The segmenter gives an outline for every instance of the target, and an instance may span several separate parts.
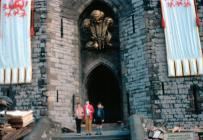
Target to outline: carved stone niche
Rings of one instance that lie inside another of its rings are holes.
[[[90,18],[85,18],[82,25],[85,30],[86,28],[86,32],[90,32],[88,33],[90,34],[86,33],[86,35],[89,35],[89,40],[87,42],[85,46],[85,48],[91,48],[99,50],[101,50],[108,47],[112,46],[111,39],[112,39],[112,35],[110,31],[109,32],[109,28],[113,26],[113,19],[110,17],[106,17],[103,11],[99,10],[93,10],[90,14]]]

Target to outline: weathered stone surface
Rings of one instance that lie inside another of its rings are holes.
[[[165,42],[164,31],[161,27],[161,14],[160,4],[158,0],[147,1],[149,2],[147,4],[145,0],[144,10],[139,12],[143,7],[138,5],[141,5],[142,1],[134,0],[132,5],[137,13],[136,15],[134,19],[140,19],[140,21],[136,20],[139,24],[135,24],[135,34],[143,33],[143,43],[139,44],[141,35],[137,36],[132,39],[129,38],[131,29],[130,29],[128,34],[126,34],[125,40],[129,43],[124,48],[124,54],[122,63],[125,62],[124,66],[129,65],[132,67],[125,67],[125,71],[127,74],[122,75],[127,78],[124,82],[130,94],[131,111],[132,113],[141,114],[145,116],[151,116],[153,120],[158,123],[162,122],[166,122],[168,127],[170,128],[178,124],[180,124],[187,128],[193,126],[198,125],[198,123],[202,124],[202,111],[197,113],[191,110],[192,106],[191,105],[193,101],[191,98],[194,91],[190,90],[192,86],[195,85],[198,87],[198,91],[199,97],[203,95],[202,85],[203,85],[203,76],[182,77],[172,78],[168,77],[167,69],[166,52],[166,47]],[[203,20],[202,12],[200,12],[203,8],[201,3],[200,5],[200,0],[198,0],[198,12],[200,16],[200,20]],[[134,48],[128,48],[131,42],[137,42],[138,46],[134,45]],[[201,44],[203,44],[202,33],[202,27],[199,28],[200,34]],[[127,31],[130,27],[130,18],[129,23],[124,27],[126,27],[125,31]],[[135,58],[130,60],[129,56],[130,56],[131,52]],[[202,102],[198,102],[198,106],[202,106]],[[137,15],[143,15],[140,18]],[[131,49],[134,51],[127,52]],[[127,44],[127,43],[122,43],[121,40],[121,44]],[[140,64],[142,66],[136,66]],[[142,25],[138,25],[142,23]]]
[[[131,115],[131,117],[129,119],[130,128],[131,140],[144,140],[144,129],[142,124],[141,119],[139,116],[135,115]]]
[[[198,97],[203,97],[203,76],[184,77],[172,78],[168,77],[166,55],[166,49],[164,31],[161,27],[161,13],[159,0],[152,0],[148,1],[144,0],[107,0],[101,1],[106,3],[113,11],[118,21],[114,24],[118,30],[114,33],[118,39],[115,44],[121,49],[116,52],[112,52],[100,56],[92,53],[81,53],[80,30],[79,26],[81,15],[85,10],[94,0],[35,0],[35,28],[36,34],[32,40],[32,54],[33,80],[31,84],[27,84],[0,86],[0,94],[8,95],[14,100],[14,104],[13,108],[18,109],[33,109],[36,119],[44,115],[48,115],[53,120],[62,123],[63,126],[74,127],[74,122],[72,108],[72,98],[74,94],[84,99],[83,83],[84,77],[88,75],[89,70],[100,62],[103,62],[109,65],[115,73],[119,75],[122,89],[122,99],[124,118],[128,117],[128,113],[144,116],[153,119],[157,123],[166,121],[169,128],[179,124],[189,127],[203,123],[203,111],[197,112],[194,111],[195,108],[192,99],[194,90],[193,85],[197,86]],[[201,25],[199,29],[202,48],[203,48],[203,12],[203,4],[201,0],[197,0],[198,6],[198,11],[201,21]],[[203,106],[202,101],[198,101],[198,107]]]

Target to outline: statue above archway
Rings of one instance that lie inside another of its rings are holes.
[[[105,17],[105,15],[103,11],[97,10],[93,10],[90,15],[90,18],[88,18],[84,19],[83,23],[83,27],[88,29],[90,31],[91,35],[90,34],[90,39],[86,44],[86,48],[94,48],[100,50],[101,50],[108,46],[112,46],[111,40],[112,38],[112,36],[109,30],[109,29],[113,24],[113,19],[109,17]]]

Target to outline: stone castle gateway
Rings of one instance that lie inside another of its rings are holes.
[[[135,114],[152,119],[157,123],[166,122],[168,127],[170,128],[178,124],[183,124],[187,127],[198,125],[203,123],[203,102],[202,98],[203,94],[203,76],[199,75],[195,76],[175,77],[169,77],[167,70],[166,45],[165,40],[164,30],[161,26],[161,6],[159,0],[66,0],[35,0],[35,24],[34,22],[35,35],[32,39],[32,82],[28,84],[4,85],[0,85],[0,94],[11,97],[15,103],[13,108],[18,109],[33,109],[36,118],[48,115],[51,119],[60,123],[64,126],[71,128],[74,124],[73,113],[73,109],[75,102],[79,101],[83,102],[88,98],[94,105],[99,101],[103,102],[108,111],[107,122],[126,121],[130,115]],[[86,44],[88,41],[88,34],[82,26],[84,19],[89,18],[92,10],[100,10],[104,12],[105,16],[113,19],[113,25],[109,30],[112,35],[111,41],[112,45],[99,51],[92,49],[86,49]],[[197,0],[197,7],[201,23],[199,30],[201,45],[203,49],[203,4],[202,0]]]

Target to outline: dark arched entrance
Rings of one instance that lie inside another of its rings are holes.
[[[97,103],[101,101],[104,106],[105,112],[105,122],[107,123],[111,123],[119,121],[122,117],[121,98],[120,92],[119,83],[115,75],[107,66],[103,65],[99,65],[89,74],[87,82],[87,92],[88,98],[92,104],[96,107]]]

